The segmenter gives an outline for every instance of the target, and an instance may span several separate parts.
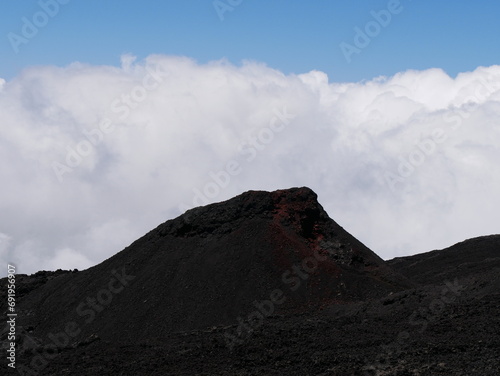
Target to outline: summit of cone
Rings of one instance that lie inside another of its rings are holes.
[[[177,218],[166,221],[109,259],[84,271],[41,271],[31,276],[16,274],[16,349],[20,373],[46,375],[161,375],[310,374],[361,375],[390,374],[497,375],[499,367],[500,299],[500,234],[467,240],[444,249],[384,261],[328,216],[312,190],[303,187],[270,192],[250,191],[226,201],[192,209]],[[7,315],[7,289],[0,291],[0,311]],[[5,343],[10,330],[8,324],[0,334],[0,340]]]
[[[117,341],[129,338],[144,338],[167,335],[173,331],[194,329],[233,324],[256,309],[256,302],[269,301],[272,296],[279,296],[279,302],[272,307],[272,314],[286,315],[320,309],[328,305],[378,298],[392,292],[407,288],[413,284],[389,267],[384,261],[330,218],[317,200],[317,196],[311,189],[303,187],[270,192],[250,191],[226,201],[192,209],[179,217],[163,223],[112,257],[85,271],[64,274],[50,279],[33,294],[28,294],[20,304],[20,309],[30,310],[25,323],[41,336],[65,329],[57,327],[62,323],[77,322],[81,328],[77,340],[91,337],[96,332],[106,340]]]

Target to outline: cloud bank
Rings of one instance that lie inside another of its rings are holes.
[[[108,258],[163,221],[180,215],[184,210],[197,205],[225,200],[246,190],[268,190],[306,185],[315,190],[330,216],[384,259],[448,246],[465,238],[499,232],[500,180],[497,163],[500,158],[500,66],[480,67],[452,78],[440,69],[404,72],[359,83],[335,83],[319,70],[299,75],[286,75],[254,61],[235,66],[223,60],[201,65],[185,57],[152,55],[141,62],[126,54],[120,67],[74,64],[64,67],[31,67],[10,81],[0,80],[0,182],[0,254],[3,264],[16,263],[20,273],[31,273],[41,269],[86,268]]]

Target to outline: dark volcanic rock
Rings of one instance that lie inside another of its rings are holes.
[[[77,272],[76,268],[74,271],[64,270],[59,269],[55,271],[39,271],[31,275],[20,274],[16,275],[16,297],[19,299],[23,297],[46,283],[50,280],[58,276],[69,273],[75,273]],[[7,290],[0,290],[0,310],[4,310],[6,307],[4,305],[7,300]],[[6,277],[0,280],[2,282],[2,286],[6,286]]]
[[[19,308],[31,318],[24,324],[34,328],[34,333],[42,337],[65,329],[60,324],[75,321],[81,330],[73,341],[82,341],[97,332],[100,338],[113,342],[170,335],[173,331],[199,329],[215,326],[236,324],[238,316],[245,317],[256,309],[255,303],[270,299],[273,292],[280,302],[272,308],[274,314],[305,312],[334,303],[344,303],[376,298],[411,286],[410,282],[387,267],[384,261],[331,220],[318,202],[316,194],[306,187],[272,192],[248,192],[225,202],[193,209],[177,219],[167,221],[116,255],[94,267],[76,274],[62,275],[49,281],[25,298]],[[126,278],[125,286],[121,286],[120,279]]]
[[[57,375],[470,375],[498,375],[500,344],[500,294],[499,235],[472,239],[446,249],[385,262],[331,219],[317,201],[316,194],[306,187],[272,192],[247,192],[228,201],[193,209],[178,218],[167,221],[103,263],[82,272],[43,272],[30,276],[19,276],[18,327],[18,371],[22,374]],[[2,300],[0,308],[3,313],[7,307]]]
[[[500,235],[491,235],[472,239],[469,239],[442,250],[437,250],[412,256],[401,257],[388,261],[388,264],[401,273],[414,281],[424,284],[440,282],[446,279],[461,278],[471,275],[475,275],[484,273],[488,273],[495,268],[500,268]]]

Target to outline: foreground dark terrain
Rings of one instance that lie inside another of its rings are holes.
[[[500,375],[500,234],[463,241],[447,249],[384,261],[328,217],[310,188],[295,188],[273,192],[247,192],[228,201],[190,210],[182,216],[164,223],[103,263],[84,271],[39,272],[31,276],[17,275],[18,348],[15,371],[8,370],[4,355],[1,374],[52,375]],[[0,310],[6,312],[6,295],[2,287]],[[2,344],[6,343],[5,329],[2,333]]]

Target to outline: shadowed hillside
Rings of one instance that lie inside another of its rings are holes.
[[[281,375],[285,373],[293,375],[495,375],[499,364],[497,359],[500,346],[499,253],[500,235],[468,240],[446,249],[392,260],[385,262],[331,219],[317,201],[317,195],[306,187],[271,192],[250,191],[224,202],[193,209],[178,218],[165,222],[111,258],[85,271],[40,272],[31,276],[18,275],[18,373],[50,375],[194,375]],[[5,293],[0,308],[6,312]]]

